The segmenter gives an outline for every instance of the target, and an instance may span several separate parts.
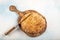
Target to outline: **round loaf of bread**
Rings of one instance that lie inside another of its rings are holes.
[[[43,16],[39,13],[33,10],[29,10],[22,12],[26,14],[21,18],[20,23],[21,21],[20,25],[21,23],[21,30],[23,31],[28,35],[32,37],[35,37],[40,35],[46,30],[47,24],[45,17]],[[18,20],[18,22],[19,22],[19,21]]]

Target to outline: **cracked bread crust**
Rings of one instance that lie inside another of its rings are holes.
[[[32,37],[35,37],[40,35],[46,30],[47,24],[45,17],[40,14],[37,12],[33,10],[28,10],[24,12],[26,13],[25,16],[22,17],[21,22],[21,30],[22,30],[28,35]],[[26,16],[29,15],[28,17]],[[27,18],[26,19],[26,17],[27,17]],[[24,20],[24,18],[25,18],[25,19]],[[23,20],[23,21],[22,22],[22,20]]]

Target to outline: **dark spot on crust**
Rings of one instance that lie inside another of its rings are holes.
[[[19,24],[19,27],[21,27],[21,24]]]

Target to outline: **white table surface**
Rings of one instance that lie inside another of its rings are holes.
[[[15,30],[8,35],[2,38],[0,38],[2,40],[29,40],[27,39],[32,40],[60,40],[60,0],[0,0],[0,35],[3,34],[8,30],[14,26],[17,25],[17,21],[18,15],[16,13],[9,11],[9,7],[10,5],[14,5],[18,8],[17,9],[22,11],[29,10],[35,10],[42,14],[42,15],[46,17],[47,23],[47,28],[45,32],[41,35],[37,37],[30,37],[28,36],[23,32],[19,29]]]

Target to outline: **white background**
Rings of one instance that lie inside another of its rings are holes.
[[[45,15],[45,17],[47,21],[47,28],[45,32],[41,35],[37,37],[30,37],[28,36],[23,32],[19,29],[16,30],[12,32],[7,36],[6,36],[3,38],[1,39],[7,40],[11,39],[10,40],[16,39],[15,40],[19,39],[22,40],[29,40],[27,39],[38,40],[36,39],[41,40],[59,40],[60,38],[60,0],[12,0],[14,1],[10,0],[0,0],[0,35],[3,34],[8,30],[14,26],[18,25],[17,24],[17,20],[18,16],[16,13],[9,11],[9,6],[11,5],[15,5],[16,6],[18,10],[22,11],[29,10],[35,10],[42,14],[44,17]]]

